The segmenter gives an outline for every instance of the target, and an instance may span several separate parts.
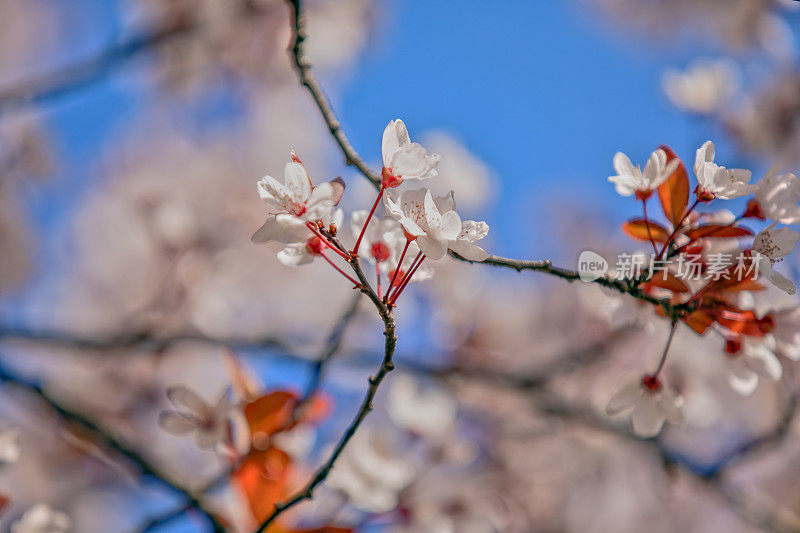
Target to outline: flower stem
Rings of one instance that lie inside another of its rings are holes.
[[[672,243],[675,237],[690,213],[694,211],[700,202],[698,197],[693,203],[686,212],[681,219],[678,224],[675,225],[672,232],[667,240],[664,245],[660,253],[658,254],[657,259],[661,259],[666,251]]]
[[[650,377],[657,378],[663,369],[666,361],[667,357],[674,335],[677,328],[677,320],[672,320],[671,328],[666,345],[663,352],[657,368],[653,375]]]
[[[353,283],[355,287],[361,287],[361,284],[345,272],[338,266],[327,256],[325,254],[323,250],[320,254],[329,264],[346,278],[352,283]]]
[[[399,272],[406,253],[411,241],[407,239],[406,243],[401,255],[394,273],[392,277],[391,282],[387,288],[386,295],[384,295],[384,301],[388,297],[389,293],[395,286],[395,281]],[[380,295],[380,290],[378,292]]]
[[[422,252],[420,252],[412,265],[412,267],[406,275],[402,283],[394,293],[390,301],[390,305],[394,305],[400,295],[408,284],[415,273],[424,260],[426,256],[422,255]]]
[[[383,185],[379,190],[378,194],[361,231],[353,249],[351,252],[351,255],[357,256],[361,241],[365,233],[369,223],[381,199],[385,189]]]
[[[380,295],[381,293],[381,275],[380,266],[379,262],[376,261],[375,265],[376,269],[377,289],[377,294]]]
[[[331,249],[338,254],[345,260],[350,261],[350,257],[327,239],[314,225],[313,223],[309,222],[305,225],[307,225],[308,229],[314,233],[327,248]]]

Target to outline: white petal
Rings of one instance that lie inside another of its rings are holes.
[[[449,243],[449,248],[462,257],[471,261],[481,262],[487,259],[489,254],[484,250],[476,245],[463,240],[451,240]]]
[[[747,346],[746,362],[750,368],[756,372],[761,376],[776,381],[780,379],[782,375],[782,366],[777,356],[768,348],[762,345]]]
[[[416,242],[423,254],[434,260],[439,260],[444,256],[448,248],[448,244],[446,240],[439,238],[435,238],[429,235],[422,235],[416,238]]]
[[[311,263],[314,259],[314,255],[309,252],[305,243],[298,243],[289,245],[277,253],[278,260],[285,266],[295,267]]]
[[[199,395],[189,388],[182,385],[174,386],[167,389],[167,397],[174,406],[180,408],[184,408],[192,413],[202,417],[212,410]]]
[[[159,415],[158,423],[162,430],[174,436],[184,436],[196,430],[198,426],[198,420],[190,418],[176,411],[164,411]]]
[[[634,432],[639,436],[645,438],[655,437],[660,432],[665,420],[665,414],[655,394],[650,392],[646,392],[635,405],[632,414],[632,424]]]
[[[400,146],[395,123],[396,121],[392,120],[386,127],[383,133],[382,142],[382,149],[383,167],[391,168],[392,159],[394,155],[398,150]]]
[[[637,376],[633,376],[624,380],[609,401],[606,409],[606,413],[611,416],[618,414],[633,407],[644,392],[643,386],[641,381],[641,377]]]
[[[291,161],[285,166],[285,185],[289,192],[293,201],[297,203],[304,203],[311,193],[311,182],[305,168],[302,163]]]
[[[744,396],[749,396],[754,392],[758,384],[758,375],[746,366],[741,356],[736,359],[728,363],[728,380],[732,389]]]
[[[283,214],[279,214],[268,218],[262,226],[251,236],[251,241],[255,243],[263,243],[274,241],[284,244],[289,244],[305,240],[309,232],[304,221],[291,215]]]

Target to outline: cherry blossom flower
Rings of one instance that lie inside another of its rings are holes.
[[[303,227],[304,232],[300,238],[295,242],[287,243],[287,246],[277,253],[278,260],[285,266],[295,267],[313,262],[315,257],[320,255],[328,245],[306,227]],[[343,213],[341,209],[337,209],[325,216],[323,223],[327,226],[332,224],[339,228],[343,221]]]
[[[616,191],[623,196],[629,196],[636,193],[637,197],[645,199],[667,179],[681,162],[676,157],[667,164],[667,154],[662,148],[652,152],[643,172],[638,166],[634,167],[629,158],[622,152],[615,153],[613,164],[617,175],[608,177],[609,181],[615,184]]]
[[[16,429],[10,428],[0,429],[0,465],[7,464],[13,464],[17,462],[21,456],[19,433]]]
[[[177,409],[162,412],[158,421],[161,428],[168,433],[175,436],[183,436],[194,434],[197,447],[203,450],[218,449],[221,445],[228,444],[231,439],[231,419],[234,406],[228,397],[227,390],[222,394],[214,405],[210,405],[192,390],[184,386],[175,386],[168,389],[167,396],[171,402]]]
[[[455,422],[457,410],[457,404],[452,394],[441,386],[424,386],[412,376],[403,374],[394,378],[389,389],[387,410],[390,417],[397,426],[411,433],[435,440],[441,440],[451,431]]]
[[[773,324],[771,335],[775,342],[775,350],[780,354],[795,361],[800,361],[800,306],[795,306],[769,312],[769,314],[772,318]]]
[[[745,216],[751,216],[760,219],[769,219],[780,223],[789,225],[800,222],[800,207],[798,203],[800,199],[800,179],[792,173],[779,174],[779,168],[776,164],[767,173],[764,178],[756,184],[758,188],[755,192],[753,198],[748,204],[748,209]]]
[[[680,108],[690,112],[702,114],[711,114],[718,110],[736,93],[739,81],[735,65],[726,59],[719,61],[698,61],[693,63],[684,71],[672,69],[666,71],[662,78],[662,86],[666,95],[673,104]]]
[[[770,339],[759,342],[753,342],[748,340],[736,341],[728,341],[725,348],[729,384],[735,391],[744,396],[751,395],[755,390],[761,377],[773,381],[779,380],[782,374],[782,367],[781,362],[770,347]]]
[[[71,520],[68,515],[60,511],[53,509],[46,504],[38,503],[26,510],[22,517],[11,526],[11,533],[68,533],[71,529]]]
[[[800,234],[786,227],[776,228],[777,223],[773,223],[756,235],[751,250],[759,272],[763,275],[774,285],[789,294],[794,294],[797,290],[791,281],[779,273],[773,270],[773,265],[791,252],[800,238]]]
[[[387,512],[397,507],[399,500],[399,493],[412,482],[416,474],[414,466],[397,453],[398,446],[390,432],[380,431],[367,427],[362,429],[353,437],[328,476],[326,484],[345,493],[349,498],[352,505],[361,510],[373,513]]]
[[[748,195],[757,190],[757,186],[749,184],[751,171],[743,169],[728,169],[714,163],[715,149],[713,141],[706,141],[701,148],[697,150],[694,170],[698,180],[697,197],[703,201],[709,201],[714,198],[730,199]]]
[[[438,175],[436,168],[441,157],[434,153],[429,154],[425,148],[416,142],[411,142],[407,129],[402,120],[397,119],[389,122],[383,133],[382,146],[383,167],[382,172],[382,186],[388,188],[397,187],[405,180],[419,180],[432,178]]]
[[[448,238],[448,248],[466,259],[473,261],[484,261],[489,255],[482,249],[473,243],[484,238],[488,234],[489,226],[483,221],[476,221],[468,220],[461,222],[461,231],[455,239]],[[435,203],[436,207],[443,217],[450,216],[449,213],[453,213],[457,216],[453,190],[447,196],[436,198]]]
[[[402,253],[406,240],[402,227],[395,218],[387,216],[377,220],[373,220],[364,232],[364,235],[358,250],[359,256],[374,264],[376,262],[384,266],[393,255]],[[351,218],[351,230],[355,236],[360,235],[368,216],[368,210],[359,210],[352,213]]]
[[[324,219],[338,202],[344,190],[343,184],[339,179],[324,183],[318,186],[313,186],[305,167],[292,151],[292,159],[285,167],[284,184],[267,175],[257,183],[259,195],[269,206],[268,220],[251,236],[254,243],[262,243],[274,240],[283,243],[296,242],[299,235],[304,234],[303,229],[306,223]]]
[[[682,425],[685,421],[685,414],[683,410],[683,399],[659,380],[651,376],[642,377],[634,376],[624,380],[609,402],[605,411],[612,416],[623,412],[632,409],[632,424],[634,432],[640,437],[647,438],[656,436],[660,431],[665,421],[673,425]]]

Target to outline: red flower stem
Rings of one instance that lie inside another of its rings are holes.
[[[393,284],[387,291],[386,297],[390,302],[394,299],[397,292],[403,285],[406,280],[408,273],[415,267],[417,262],[422,254],[421,250],[415,257],[407,271],[403,275],[402,279],[395,285]],[[400,270],[400,266],[395,270]]]
[[[407,239],[406,243],[394,273],[392,277],[391,282],[387,288],[386,295],[384,295],[384,301],[388,297],[389,293],[395,286],[395,281],[400,270],[404,258],[411,241]],[[380,295],[380,290],[378,292]]]
[[[677,328],[677,321],[673,320],[671,326],[671,328],[668,339],[657,368],[653,375],[650,377],[657,378],[663,369],[665,364],[674,335]]]
[[[654,238],[653,238],[648,217],[647,210],[647,198],[642,198],[643,206],[643,214],[649,238],[654,250],[654,253],[658,254],[658,250]]]
[[[334,245],[323,235],[319,231],[312,222],[307,222],[307,228],[315,234],[326,247],[331,249],[338,254],[343,258],[349,262],[351,258],[347,254]]]
[[[328,257],[327,257],[323,250],[320,254],[329,264],[346,278],[352,283],[353,283],[355,287],[361,287],[360,283],[346,273],[339,267]]]
[[[395,292],[390,302],[393,306],[405,288],[409,283],[416,271],[422,263],[426,256],[423,255],[419,260],[413,267],[406,276],[401,286]]]
[[[682,226],[684,222],[691,212],[695,211],[694,210],[700,202],[699,198],[697,198],[682,217],[678,224],[674,227],[672,232],[667,240],[664,245],[660,253],[658,254],[657,259],[661,259],[668,248],[672,243],[675,237]]]
[[[353,249],[350,255],[357,255],[360,245],[362,239],[364,235],[370,221],[381,199],[385,189],[385,187],[381,186],[375,201],[362,229]]]

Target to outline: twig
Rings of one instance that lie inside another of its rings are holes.
[[[224,532],[224,528],[212,511],[207,508],[197,495],[177,483],[142,456],[129,445],[116,438],[92,420],[70,409],[49,394],[39,385],[15,375],[0,365],[0,381],[5,382],[32,393],[58,414],[61,418],[86,430],[92,434],[94,440],[127,459],[131,463],[139,470],[142,475],[151,477],[163,485],[183,495],[187,500],[189,506],[196,508],[202,512],[212,525],[215,532]]]
[[[371,170],[349,142],[323,89],[311,72],[311,67],[304,54],[303,45],[306,38],[305,34],[300,0],[287,0],[293,11],[293,19],[294,41],[292,48],[292,56],[300,77],[301,84],[307,88],[321,113],[330,133],[335,139],[345,157],[346,164],[354,166],[379,190],[381,183],[381,177]]]
[[[313,477],[306,486],[286,501],[277,505],[271,514],[256,528],[256,533],[260,533],[264,531],[284,512],[305,500],[311,499],[316,488],[326,480],[336,462],[366,417],[373,410],[373,401],[380,385],[384,379],[394,368],[393,357],[397,341],[394,318],[391,309],[382,301],[380,296],[373,290],[365,276],[357,259],[353,259],[349,264],[360,281],[359,291],[364,294],[371,300],[384,324],[385,347],[383,359],[379,368],[368,380],[368,389],[354,418],[346,429],[335,448],[327,460],[315,473]],[[334,236],[328,236],[338,246],[342,246]]]

